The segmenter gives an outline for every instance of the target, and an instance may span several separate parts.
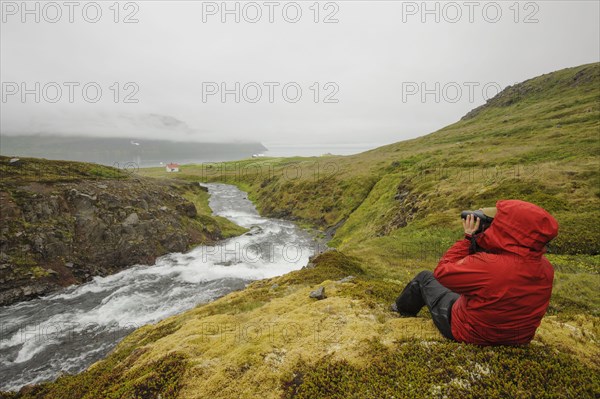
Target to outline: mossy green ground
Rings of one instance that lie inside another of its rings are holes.
[[[102,165],[83,162],[49,160],[38,158],[20,158],[21,163],[17,163],[12,166],[9,162],[11,158],[6,156],[0,156],[0,182],[3,186],[16,184],[21,185],[28,183],[50,183],[86,180],[123,179],[127,179],[131,177],[131,171]],[[25,162],[26,166],[21,165]]]
[[[198,213],[195,218],[191,220],[191,223],[195,223],[199,229],[205,230],[212,234],[216,233],[224,238],[227,238],[240,235],[248,231],[248,229],[237,225],[223,217],[214,215],[208,204],[209,196],[208,192],[204,191],[189,191],[181,195],[194,204]]]
[[[177,177],[197,181],[217,181],[235,184],[247,191],[263,215],[289,218],[324,231],[343,222],[330,243],[338,250],[326,252],[314,260],[315,266],[275,278],[255,282],[245,289],[133,333],[108,357],[80,376],[63,378],[39,388],[44,394],[17,397],[56,397],[72,381],[89,381],[94,392],[123,392],[123,398],[137,398],[133,381],[95,386],[88,374],[103,370],[97,381],[102,381],[124,362],[126,371],[141,381],[150,374],[156,375],[164,357],[180,355],[184,370],[176,381],[167,378],[155,391],[181,398],[415,398],[595,398],[600,396],[600,294],[600,235],[597,222],[600,215],[600,64],[590,64],[541,76],[508,89],[455,124],[418,139],[400,142],[352,156],[251,159],[220,164],[183,166]],[[525,347],[482,347],[448,342],[438,333],[425,309],[415,318],[401,318],[387,309],[404,285],[420,270],[434,268],[440,256],[461,234],[459,210],[492,205],[503,198],[523,199],[544,206],[560,223],[559,237],[550,244],[548,258],[555,267],[555,283],[550,307],[532,343]],[[323,285],[328,298],[318,301],[308,298],[309,291]],[[142,352],[127,364],[127,352],[132,345]],[[145,175],[159,177],[170,176],[158,169],[142,170]],[[356,277],[348,282],[338,281],[349,274]]]

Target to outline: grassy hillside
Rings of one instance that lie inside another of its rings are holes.
[[[456,123],[426,136],[393,144],[352,156],[342,156],[251,159],[227,163],[184,166],[179,177],[195,180],[232,182],[247,189],[263,214],[274,216],[283,216],[325,228],[350,218],[336,235],[335,245],[344,250],[351,244],[373,238],[392,235],[401,227],[417,224],[419,228],[444,229],[460,210],[474,206],[494,205],[497,199],[517,198],[537,203],[555,214],[561,226],[561,235],[552,246],[555,253],[600,254],[600,234],[594,226],[600,211],[600,177],[598,158],[600,151],[600,64],[590,64],[541,76],[510,87]],[[154,176],[169,176],[162,169],[142,169],[143,174]]]
[[[110,356],[79,376],[65,376],[55,382],[23,390],[17,398],[137,398],[148,397],[177,398],[416,398],[594,398],[600,396],[600,294],[600,235],[596,222],[600,213],[599,135],[600,131],[600,64],[591,64],[543,75],[509,88],[454,124],[426,136],[374,149],[357,155],[304,158],[272,158],[208,165],[186,165],[176,177],[197,181],[218,181],[236,184],[247,191],[262,214],[293,219],[333,235],[335,250],[322,253],[307,268],[272,279],[257,281],[244,290],[138,330],[124,340]],[[557,271],[550,308],[530,346],[486,348],[448,342],[437,332],[426,309],[416,318],[399,318],[387,308],[416,271],[434,268],[440,255],[462,234],[459,210],[492,205],[504,198],[525,199],[547,208],[560,222],[560,232],[548,256]],[[324,286],[327,298],[319,301],[309,298],[310,290]],[[148,176],[169,176],[159,169],[143,170]]]
[[[507,89],[454,124],[426,136],[385,146],[356,155],[344,156],[251,159],[227,163],[184,166],[178,177],[193,180],[230,182],[247,190],[262,214],[288,218],[326,230],[340,226],[331,244],[346,253],[359,256],[367,263],[369,271],[381,277],[406,278],[404,265],[413,268],[429,267],[460,234],[461,226],[457,216],[462,209],[494,205],[498,199],[521,199],[541,205],[556,217],[560,225],[559,236],[551,243],[550,252],[559,255],[582,255],[597,267],[597,257],[585,257],[600,254],[600,229],[596,228],[600,214],[600,64],[596,63],[563,70],[531,79]],[[144,169],[141,173],[156,177],[169,175],[160,169]]]

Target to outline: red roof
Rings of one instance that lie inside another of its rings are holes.
[[[169,168],[178,168],[179,166],[179,164],[175,163],[170,163],[166,165]]]

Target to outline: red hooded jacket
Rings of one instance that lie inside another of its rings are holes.
[[[470,240],[466,238],[455,243],[443,256],[434,272],[434,276],[442,285],[461,295],[451,308],[451,332],[457,341],[485,345],[505,345],[526,344],[531,341],[547,309],[551,295],[554,273],[553,268],[544,255],[545,245],[558,234],[558,223],[547,211],[533,204],[517,200],[501,200],[496,203],[497,213],[490,227],[478,236],[476,243],[487,251],[469,254]]]

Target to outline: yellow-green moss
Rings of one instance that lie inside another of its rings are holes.
[[[349,256],[341,252],[335,250],[331,250],[320,254],[313,260],[312,264],[300,270],[289,273],[282,277],[281,282],[287,284],[317,284],[325,280],[337,280],[351,275],[355,276],[364,274],[359,261],[354,257]]]
[[[168,353],[154,361],[141,363],[140,358],[148,350],[143,346],[150,344],[176,331],[178,327],[175,323],[163,323],[152,329],[143,328],[127,338],[105,359],[100,361],[87,370],[77,375],[67,375],[59,377],[56,381],[23,388],[19,393],[7,397],[17,399],[140,399],[153,398],[172,399],[176,398],[180,389],[180,382],[187,367],[186,359],[184,354],[175,352]]]
[[[366,279],[360,278],[351,280],[340,289],[339,295],[346,296],[363,301],[371,307],[380,306],[387,308],[394,302],[404,287],[404,284],[393,281],[388,281],[377,279]]]
[[[375,340],[364,354],[368,359],[366,367],[356,366],[345,360],[337,361],[325,357],[309,364],[301,361],[292,369],[282,384],[286,399],[302,399],[325,398],[335,399],[428,398],[469,399],[492,398],[565,398],[592,399],[600,396],[600,378],[597,370],[593,370],[567,355],[555,352],[550,348],[543,346],[489,348],[443,342],[427,342],[410,340],[388,348]]]
[[[96,399],[100,398],[109,399],[141,399],[152,398],[175,399],[180,389],[179,382],[186,369],[186,364],[184,355],[177,353],[169,353],[159,360],[151,363],[133,368],[135,359],[139,352],[132,352],[130,358],[126,358],[122,364],[113,364],[109,361],[90,370],[75,376],[68,376],[60,377],[55,383],[38,385],[29,389],[24,389],[14,398],[23,399]]]

